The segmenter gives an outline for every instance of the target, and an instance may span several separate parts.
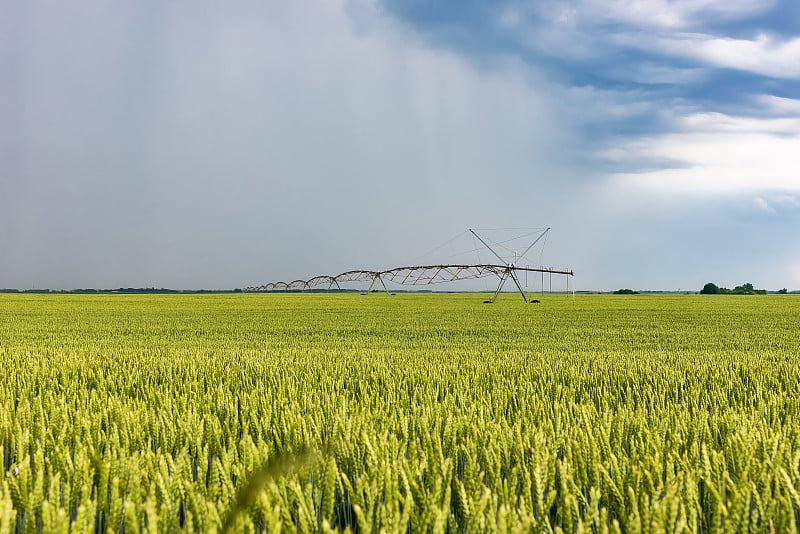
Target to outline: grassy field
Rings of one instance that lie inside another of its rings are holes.
[[[579,295],[574,309],[566,295],[543,295],[540,304],[525,305],[518,295],[503,295],[494,306],[481,304],[485,295],[356,294],[92,295],[0,294],[0,532],[73,531],[320,531],[342,529],[364,532],[566,531],[685,532],[796,531],[800,522],[800,303],[798,296]]]

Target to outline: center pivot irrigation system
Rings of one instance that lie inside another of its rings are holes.
[[[472,229],[467,230],[499,260],[499,264],[488,263],[470,264],[445,264],[406,266],[381,271],[363,270],[351,270],[335,276],[318,276],[305,280],[300,279],[289,282],[276,282],[244,288],[245,292],[259,292],[308,290],[317,288],[332,289],[341,289],[340,283],[355,282],[370,283],[369,292],[378,282],[388,294],[386,281],[402,285],[415,286],[428,285],[438,283],[481,278],[493,275],[498,277],[499,283],[490,303],[494,303],[507,281],[512,280],[525,302],[529,301],[520,279],[520,273],[534,272],[543,274],[555,274],[567,276],[567,292],[571,278],[573,306],[575,298],[574,272],[571,270],[524,266],[518,264],[532,248],[545,237],[550,228],[545,228],[521,254],[513,254],[513,261],[507,261],[476,231]]]

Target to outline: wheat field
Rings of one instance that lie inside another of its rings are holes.
[[[579,295],[574,306],[566,295],[542,295],[540,304],[524,304],[519,296],[503,295],[495,305],[483,305],[481,294],[285,294],[163,295],[0,294],[0,532],[166,532],[170,531],[303,532],[796,532],[800,519],[800,300],[795,296]]]

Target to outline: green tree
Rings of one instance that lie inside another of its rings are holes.
[[[705,284],[703,288],[700,292],[702,294],[718,294],[720,291],[719,287],[713,283],[710,282]]]

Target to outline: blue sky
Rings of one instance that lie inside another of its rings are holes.
[[[576,269],[581,289],[698,289],[709,280],[728,287],[749,281],[759,287],[800,289],[800,4],[791,1],[683,0],[524,2],[390,2],[347,0],[319,3],[273,2],[142,2],[112,7],[98,0],[88,0],[67,6],[37,0],[21,3],[0,1],[0,249],[0,287],[236,287],[362,268],[382,269],[404,264],[468,227],[552,227],[542,262]]]

